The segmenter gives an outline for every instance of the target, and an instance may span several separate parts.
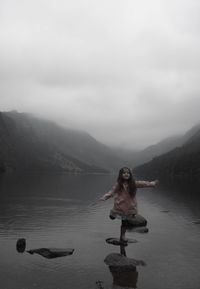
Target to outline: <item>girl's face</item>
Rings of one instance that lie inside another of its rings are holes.
[[[122,178],[125,180],[129,180],[130,178],[130,171],[128,169],[124,169],[122,173]]]

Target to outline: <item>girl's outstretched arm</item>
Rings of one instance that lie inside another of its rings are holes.
[[[117,188],[117,184],[115,184],[110,191],[109,191],[102,196],[99,200],[104,201],[114,196],[115,193]]]
[[[155,181],[136,181],[135,184],[136,182],[136,187],[138,188],[142,188],[155,187],[157,186],[159,182],[158,180],[153,180]]]

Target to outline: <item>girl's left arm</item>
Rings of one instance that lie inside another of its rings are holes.
[[[115,184],[110,191],[104,194],[99,200],[104,201],[114,196],[115,193],[117,189],[117,184]]]
[[[136,182],[136,187],[138,188],[142,188],[155,187],[157,186],[159,182],[158,180],[153,180],[155,181],[136,181],[135,184]]]

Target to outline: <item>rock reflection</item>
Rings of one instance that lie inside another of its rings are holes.
[[[120,254],[118,253],[112,253],[106,256],[105,260],[104,261],[108,266],[113,278],[113,284],[112,288],[122,288],[126,287],[131,288],[137,288],[138,276],[137,266],[144,266],[146,265],[144,261],[131,258],[128,258],[126,255],[125,245],[120,245]]]

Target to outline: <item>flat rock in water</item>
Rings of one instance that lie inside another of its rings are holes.
[[[122,241],[118,238],[107,238],[106,241],[109,245],[110,244],[120,246],[120,245],[127,246],[129,242],[130,243],[136,243],[139,241],[132,239],[127,239],[127,241]]]
[[[144,261],[126,257],[123,255],[116,253],[111,253],[105,258],[104,262],[113,269],[121,271],[124,270],[128,271],[129,270],[134,270],[136,266],[144,266],[146,265]]]
[[[65,249],[51,248],[41,248],[37,249],[34,249],[26,251],[31,254],[35,254],[35,253],[40,255],[44,257],[49,259],[54,258],[66,256],[68,255],[72,255],[74,251],[74,249],[69,248]]]

